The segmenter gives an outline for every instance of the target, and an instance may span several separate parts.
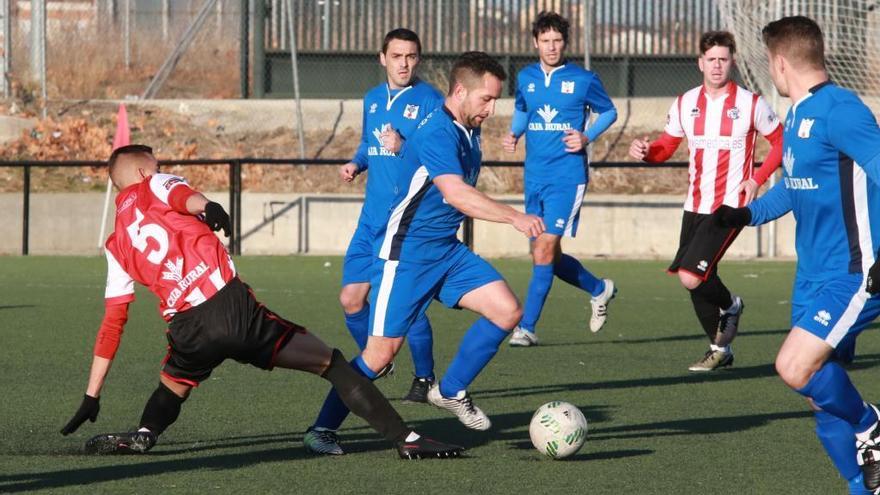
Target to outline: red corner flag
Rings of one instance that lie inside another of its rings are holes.
[[[128,123],[127,112],[124,104],[120,104],[117,116],[117,126],[113,141],[112,147],[113,151],[120,147],[131,144],[130,137],[130,131]]]

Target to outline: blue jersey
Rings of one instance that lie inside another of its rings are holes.
[[[749,206],[752,213],[752,226],[765,223],[792,211],[796,221],[797,278],[809,281],[826,280],[848,274],[865,273],[873,263],[880,235],[880,128],[867,106],[852,92],[827,82],[810,89],[810,93],[791,107],[785,121],[783,148],[783,180],[763,196]]]
[[[615,109],[598,77],[592,72],[570,63],[557,67],[550,74],[545,74],[539,62],[523,68],[517,75],[516,110],[527,113],[525,180],[545,184],[581,184],[587,181],[585,150],[574,153],[566,152],[562,141],[565,130],[573,129],[583,133],[590,111],[602,113]]]
[[[424,116],[443,104],[443,96],[430,84],[417,79],[412,85],[402,89],[393,94],[386,83],[375,87],[367,92],[363,100],[363,115],[362,138],[353,161],[361,171],[369,169],[364,203],[361,214],[361,221],[375,228],[383,225],[387,218],[390,205],[396,194],[395,187],[399,165],[399,157],[383,148],[380,138],[381,132],[389,125],[405,139],[410,136]]]
[[[455,120],[451,113],[444,106],[435,110],[424,119],[402,150],[401,170],[398,180],[399,194],[395,200],[385,228],[380,234],[376,246],[380,258],[387,260],[401,260],[417,262],[437,261],[444,258],[459,243],[456,234],[464,215],[445,201],[441,193],[433,184],[433,179],[441,175],[452,174],[461,176],[465,182],[473,186],[477,181],[481,162],[480,129],[469,129]]]

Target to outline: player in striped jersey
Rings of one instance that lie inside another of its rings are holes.
[[[722,204],[738,207],[750,203],[758,189],[778,167],[781,160],[782,128],[776,115],[763,98],[736,84],[731,78],[736,48],[733,35],[722,30],[702,34],[698,62],[704,83],[676,98],[668,113],[665,131],[657,140],[637,139],[631,145],[630,156],[651,163],[660,163],[669,159],[686,136],[689,149],[689,187],[684,206],[679,248],[668,271],[677,274],[682,285],[689,291],[696,314],[709,340],[709,348],[701,358],[689,367],[689,371],[704,372],[732,365],[734,357],[730,345],[736,334],[744,305],[740,297],[732,295],[717,273],[717,264],[741,229],[719,229],[706,219]],[[761,167],[753,168],[757,133],[770,141],[771,148]]]
[[[815,433],[841,475],[849,482],[850,494],[880,493],[880,427],[877,408],[865,402],[842,366],[853,360],[856,339],[880,314],[880,266],[875,255],[880,245],[880,128],[875,117],[857,95],[830,82],[826,69],[822,31],[815,21],[800,15],[773,21],[762,29],[768,53],[770,74],[780,95],[790,97],[793,103],[784,121],[784,179],[760,198],[746,207],[721,206],[715,213],[715,222],[725,226],[760,225],[792,212],[796,221],[797,266],[791,299],[791,328],[776,357],[776,370],[787,385],[806,398],[815,415]]]
[[[61,431],[65,436],[77,430],[87,419],[94,422],[99,414],[99,396],[117,350],[127,317],[129,303],[134,300],[134,281],[144,285],[159,298],[160,313],[167,322],[168,353],[162,365],[159,385],[145,406],[137,431],[95,436],[86,445],[87,453],[143,453],[151,449],[159,437],[177,418],[192,389],[208,378],[216,367],[229,358],[267,370],[277,367],[302,370],[319,375],[331,382],[346,405],[395,445],[401,458],[454,457],[463,449],[422,438],[408,427],[374,385],[353,370],[338,350],[332,349],[302,327],[281,318],[256,300],[250,288],[238,278],[232,260],[213,231],[223,230],[228,237],[230,219],[221,206],[190,188],[182,178],[161,173],[149,147],[133,145],[116,149],[108,162],[110,176],[117,189],[115,230],[105,243],[108,266],[104,318],[97,336],[87,390],[78,410]]]

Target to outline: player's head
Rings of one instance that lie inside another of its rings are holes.
[[[114,150],[108,161],[108,166],[110,177],[114,185],[121,190],[144,179],[158,172],[158,162],[152,153],[152,147],[136,144],[121,147]]]
[[[415,71],[420,61],[421,53],[421,43],[417,34],[409,29],[399,28],[387,33],[383,41],[380,57],[380,63],[385,67],[388,81],[392,88],[402,88],[410,85],[415,77]]]
[[[502,88],[502,82],[507,78],[503,67],[493,58],[484,52],[472,51],[464,53],[457,58],[450,72],[449,79],[449,90],[447,98],[451,110],[456,113],[461,123],[472,128],[479,127],[485,119],[494,114],[496,100],[501,96]]]
[[[725,86],[730,81],[734,63],[734,56],[736,52],[736,45],[734,35],[726,31],[708,31],[701,36],[699,45],[700,53],[698,64],[700,70],[704,76],[704,84],[711,88],[719,88]]]
[[[538,15],[532,25],[532,32],[535,46],[538,51],[539,59],[544,65],[552,67],[558,66],[564,59],[564,51],[567,45],[569,37],[569,29],[570,25],[568,21],[560,15],[554,12],[542,11]]]
[[[777,89],[782,96],[789,96],[789,90],[787,76],[799,73],[807,73],[816,71],[825,72],[824,40],[821,29],[816,22],[805,16],[790,16],[771,22],[762,29],[762,37],[767,50],[770,74]]]

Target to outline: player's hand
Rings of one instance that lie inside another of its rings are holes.
[[[573,129],[564,130],[565,135],[562,139],[565,146],[565,151],[571,153],[576,153],[581,151],[589,144],[589,140],[585,134]]]
[[[536,238],[542,234],[546,229],[542,219],[538,216],[526,214],[520,214],[513,220],[512,224],[516,229],[530,238]]]
[[[72,418],[61,430],[61,434],[66,436],[76,431],[88,418],[92,423],[96,421],[100,408],[98,397],[92,397],[86,394],[80,406]]]
[[[629,149],[629,156],[637,160],[642,161],[646,158],[649,150],[650,144],[646,136],[641,139],[637,139],[633,140]]]
[[[400,151],[403,141],[403,139],[398,132],[389,125],[386,125],[380,135],[383,147],[388,151],[392,153],[396,153]]]
[[[229,237],[231,232],[231,227],[229,215],[225,211],[221,205],[215,202],[208,202],[205,207],[205,221],[211,230],[216,232],[222,229],[224,233],[225,237]]]
[[[727,205],[721,205],[712,215],[712,221],[717,227],[724,228],[738,228],[743,227],[749,224],[752,218],[751,212],[748,207],[734,208]]]
[[[875,260],[874,264],[869,268],[866,284],[865,290],[872,295],[880,294],[880,260]]]
[[[339,171],[340,177],[344,182],[351,182],[360,174],[358,165],[352,162],[350,162],[340,167]]]
[[[515,153],[518,139],[513,133],[508,133],[502,140],[502,146],[503,150],[507,153]]]
[[[744,205],[748,205],[755,199],[757,192],[760,187],[754,179],[750,178],[744,181],[738,186],[737,190],[737,194],[744,193]]]

